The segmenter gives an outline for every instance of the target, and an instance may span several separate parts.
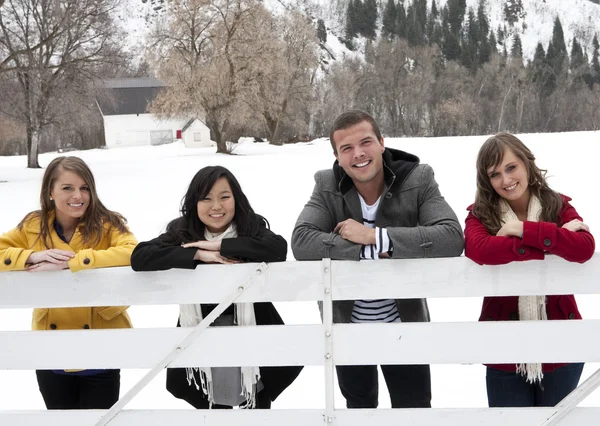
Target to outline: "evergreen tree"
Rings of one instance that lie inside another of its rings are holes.
[[[361,34],[368,39],[373,39],[376,37],[377,23],[378,13],[376,0],[365,0],[363,7],[363,20],[362,30]]]
[[[499,45],[505,47],[505,35],[506,31],[504,30],[500,24],[498,25],[497,34],[497,41]]]
[[[323,44],[327,42],[327,33],[325,25],[323,20],[322,19],[318,19],[317,24],[317,35],[319,40]]]
[[[553,72],[548,64],[547,56],[541,43],[538,43],[531,66],[529,68],[532,80],[536,87],[542,99],[543,99],[550,95],[554,89],[555,83],[555,78]]]
[[[485,12],[485,0],[480,0],[477,12],[477,20],[478,32],[477,36],[478,44],[478,63],[481,65],[489,61],[492,53],[491,40],[488,39],[488,35],[490,31],[490,27],[488,18]],[[493,36],[493,31],[491,33]],[[495,44],[495,37],[494,42]]]
[[[522,44],[521,39],[518,33],[516,33],[513,38],[513,42],[511,48],[511,56],[516,59],[519,59],[522,64],[523,57]]]
[[[432,0],[431,13],[430,15],[432,19],[436,19],[438,17],[439,13],[436,3],[436,0]]]
[[[366,24],[366,19],[365,6],[362,0],[353,0],[353,5],[355,16],[355,34],[364,36],[365,32]]]
[[[414,10],[415,14],[415,18],[418,24],[421,33],[424,34],[427,26],[427,0],[413,0]],[[424,42],[420,44],[424,44]]]
[[[448,0],[448,21],[450,25],[450,30],[454,35],[458,37],[463,24],[464,17],[466,12],[466,0]]]
[[[498,47],[495,35],[495,33],[492,29],[490,32],[489,41],[490,52],[490,56],[498,53]]]
[[[461,63],[474,74],[478,67],[478,41],[479,31],[475,15],[471,8],[468,15],[467,26],[463,38],[463,42],[461,48]]]
[[[396,5],[394,0],[388,0],[384,12],[382,20],[382,35],[391,39],[396,33],[395,24],[396,26],[396,16],[397,12]]]
[[[504,6],[504,18],[511,26],[520,20],[524,18],[526,14],[523,7],[522,0],[507,0]]]
[[[421,24],[418,14],[417,8],[417,4],[413,3],[408,7],[406,15],[406,37],[411,45],[422,45],[425,41],[424,27]]]
[[[437,43],[442,39],[437,36],[441,36],[441,32],[438,31],[436,35],[436,26],[438,25],[437,18],[439,14],[436,4],[435,0],[432,0],[432,4],[429,16],[427,20],[426,34],[428,43],[431,44]]]
[[[593,39],[593,47],[592,60],[591,65],[594,83],[600,85],[600,57],[599,59],[600,53],[600,47],[597,35],[595,35]]]
[[[551,58],[555,65],[556,70],[559,70],[564,64],[567,58],[567,50],[562,26],[559,17],[557,16],[554,23],[552,40],[553,52],[553,58]]]
[[[442,51],[446,60],[450,61],[455,60],[459,60],[461,57],[461,49],[460,40],[451,30],[449,24],[443,28],[442,33],[443,38],[442,43]]]
[[[407,20],[406,11],[402,2],[397,5],[396,22],[395,27],[397,36],[401,38],[407,38]]]
[[[584,57],[583,50],[576,37],[574,36],[570,56],[570,69],[573,71],[578,69],[583,66],[585,62]]]
[[[477,14],[477,19],[479,34],[478,38],[480,42],[487,39],[490,29],[489,21],[485,11],[485,0],[480,0],[478,7]]]
[[[357,36],[358,32],[358,20],[357,11],[355,7],[355,3],[353,0],[349,0],[346,15],[346,27],[344,43],[349,50],[354,50],[354,46],[353,39]]]
[[[435,21],[433,24],[433,30],[430,36],[429,37],[429,43],[430,45],[437,44],[441,49],[442,45],[443,37],[442,26],[439,22]]]

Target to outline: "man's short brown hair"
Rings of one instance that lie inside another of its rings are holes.
[[[337,153],[333,135],[336,130],[343,130],[351,127],[365,121],[370,123],[378,141],[381,141],[382,137],[380,128],[373,117],[369,114],[361,110],[351,110],[343,113],[335,119],[330,131],[330,140],[334,153]]]

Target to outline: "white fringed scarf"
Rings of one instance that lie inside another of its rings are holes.
[[[519,320],[526,321],[547,320],[546,303],[546,296],[520,296],[518,299],[518,304]],[[540,382],[543,378],[542,363],[521,363],[517,365],[517,373],[523,375],[528,383]],[[538,222],[542,209],[541,203],[535,195],[531,195],[527,212],[527,221]],[[511,220],[519,220],[517,216],[504,199],[501,199],[500,205],[501,209],[501,220],[503,224]]]
[[[250,408],[254,408],[256,403],[256,393],[257,385],[260,379],[260,372],[258,367],[241,367],[241,382],[242,386],[240,395],[246,399],[246,407]],[[212,407],[214,400],[212,376],[211,367],[191,367],[186,369],[188,383],[191,387],[192,381],[198,390],[199,388],[194,375],[194,371],[199,371],[201,379],[202,389]],[[203,318],[200,304],[182,304],[180,307],[180,325],[183,327],[193,327],[199,324]],[[256,325],[256,321],[253,303],[235,303],[234,308],[235,317],[237,320],[237,324],[243,326]],[[226,238],[233,238],[237,237],[237,230],[236,225],[232,222],[226,230],[220,234],[214,234],[206,229],[204,237],[208,241],[219,241]]]

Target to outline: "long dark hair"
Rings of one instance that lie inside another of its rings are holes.
[[[488,170],[501,164],[506,149],[510,149],[518,159],[522,161],[526,167],[528,178],[528,187],[532,195],[539,198],[542,208],[540,220],[559,224],[559,216],[563,203],[562,199],[559,194],[551,189],[547,183],[546,178],[547,171],[539,168],[535,163],[535,155],[515,136],[508,133],[499,133],[487,139],[480,149],[477,158],[477,189],[475,201],[472,211],[475,216],[481,220],[491,234],[496,235],[502,225],[499,203],[500,197],[493,188],[488,175]]]
[[[255,213],[235,176],[227,168],[220,166],[208,166],[199,170],[193,178],[181,203],[181,217],[170,222],[166,229],[168,242],[174,244],[185,243],[204,239],[205,224],[198,217],[197,203],[209,193],[217,180],[222,177],[228,180],[235,202],[235,213],[233,219],[237,227],[238,236],[257,236],[261,224],[267,224],[265,219]]]
[[[108,223],[125,234],[130,232],[126,225],[126,219],[120,214],[107,209],[100,200],[97,193],[94,176],[86,163],[80,158],[72,156],[60,156],[51,161],[44,172],[40,197],[41,210],[31,212],[17,225],[20,230],[31,219],[40,218],[40,232],[39,237],[47,248],[53,248],[52,240],[49,238],[50,230],[49,220],[51,212],[55,210],[54,202],[50,197],[54,184],[62,172],[67,171],[75,173],[84,181],[89,188],[90,196],[89,204],[80,221],[83,225],[79,229],[85,246],[92,247],[99,243],[103,237],[104,223]]]

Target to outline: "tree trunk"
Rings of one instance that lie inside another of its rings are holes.
[[[501,107],[500,115],[499,120],[497,132],[501,132],[502,130],[502,124],[504,113],[505,104],[510,93],[512,88],[512,83],[511,83],[503,99],[503,101]]]
[[[38,157],[39,139],[40,133],[39,129],[28,129],[27,134],[27,156],[28,154],[27,167],[30,168],[40,168],[38,161]]]
[[[277,119],[270,116],[270,115],[266,113],[262,116],[264,116],[267,129],[269,133],[269,143],[275,145],[281,145],[281,143],[277,140],[278,136],[278,128],[279,128]]]

